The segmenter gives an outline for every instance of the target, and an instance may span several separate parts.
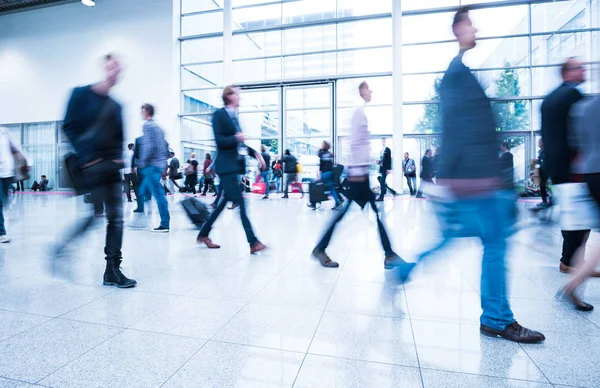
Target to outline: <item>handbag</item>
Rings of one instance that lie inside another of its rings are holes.
[[[192,175],[197,172],[196,171],[194,167],[191,163],[188,163],[188,166],[185,168],[184,173],[187,176]]]

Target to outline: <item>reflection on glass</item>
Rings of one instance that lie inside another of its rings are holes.
[[[387,48],[365,49],[338,52],[337,54],[338,74],[358,74],[379,73],[383,73],[392,71],[392,47]]]
[[[336,10],[336,0],[300,0],[302,1],[284,2],[282,11],[283,15],[283,23],[286,24],[300,23],[313,21],[333,19],[335,18]]]
[[[192,89],[207,88],[222,85],[223,81],[223,65],[221,61],[216,63],[213,63],[197,65],[190,65],[182,66],[181,71],[181,84],[183,90]]]
[[[280,2],[279,4],[274,4],[257,7],[244,8],[238,9],[233,9],[232,15],[233,21],[233,30],[246,30],[257,29],[281,25],[282,15],[282,6]]]
[[[363,48],[367,47],[392,45],[392,21],[389,17],[387,18],[341,23],[337,24],[337,49]]]
[[[216,109],[222,107],[222,92],[221,87],[217,89],[206,89],[202,90],[186,91],[182,93],[183,99],[183,113],[211,113]]]
[[[242,34],[237,34],[233,35],[232,46],[233,47],[232,51],[233,59],[257,58],[281,55],[282,49],[282,31],[269,31],[267,32],[262,32]]]
[[[181,10],[182,14],[205,11],[220,9],[222,9],[223,5],[223,0],[182,0],[181,5]]]
[[[335,59],[336,53],[326,53],[324,54],[300,55],[283,58],[284,64],[284,70],[283,75],[285,79],[292,79],[313,78],[336,74],[335,73],[335,67],[336,61]]]
[[[324,87],[289,88],[285,90],[286,104],[286,109],[322,108],[330,108],[331,96],[330,86]]]
[[[269,59],[261,59],[238,61],[233,61],[234,79],[234,83],[243,83],[260,82],[270,80],[281,80],[281,58],[271,58]]]
[[[182,64],[215,61],[219,61],[223,59],[223,37],[212,37],[208,38],[186,40],[181,43],[181,60]]]
[[[552,2],[537,4],[532,4],[532,17],[531,21],[532,25],[532,32],[545,32],[563,30],[571,30],[585,28],[589,27],[588,19],[586,17],[586,9],[581,7],[584,2],[579,1],[580,5],[573,1],[563,1],[561,2]]]
[[[468,51],[464,56],[465,64],[473,69],[480,68],[503,68],[507,63],[511,66],[525,66],[529,65],[529,38],[525,37],[517,38],[503,38],[482,40],[478,41],[476,49]]]
[[[246,137],[257,138],[279,137],[279,112],[256,112],[254,113],[239,113],[239,119],[240,125]]]
[[[289,29],[283,31],[283,52],[285,55],[332,50],[336,50],[336,30],[335,24],[330,24],[328,25]]]
[[[279,89],[272,90],[257,90],[259,91],[251,90],[242,90],[240,97],[240,105],[239,110],[240,112],[253,111],[273,111],[277,112],[279,108]]]
[[[212,12],[181,17],[181,36],[187,36],[205,34],[223,31],[223,16],[222,11]]]
[[[182,136],[182,141],[208,141],[212,143],[214,136],[211,121],[212,123],[212,114],[205,114],[205,115],[185,117],[181,118]]]
[[[312,110],[298,110],[286,112],[286,133],[288,137],[295,137],[308,136],[312,137],[317,136],[328,136],[331,132],[331,113],[330,109],[314,109]]]
[[[507,101],[503,102],[497,101],[492,101],[492,107],[497,128],[500,131],[516,131],[529,130],[529,119],[530,111],[529,107],[530,105],[528,100],[515,100],[513,101]]]

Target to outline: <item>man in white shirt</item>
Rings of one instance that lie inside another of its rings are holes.
[[[7,243],[11,241],[7,236],[7,232],[4,225],[3,207],[8,197],[8,191],[15,175],[15,160],[13,156],[12,149],[13,148],[8,133],[8,129],[4,127],[0,127],[0,243]]]
[[[393,251],[384,225],[380,218],[375,202],[375,195],[371,190],[369,185],[370,149],[370,137],[367,118],[365,114],[363,105],[355,111],[352,119],[350,139],[350,152],[348,168],[349,191],[347,205],[335,215],[333,221],[326,231],[324,235],[311,254],[325,267],[334,268],[339,267],[338,263],[331,260],[325,251],[329,243],[337,223],[343,218],[351,204],[355,201],[362,209],[368,202],[377,216],[377,223],[382,246],[385,254],[384,266],[387,270],[401,263],[406,263]],[[364,80],[359,87],[359,92],[366,105],[371,99],[372,91]]]

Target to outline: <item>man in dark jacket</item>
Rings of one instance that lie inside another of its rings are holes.
[[[122,258],[121,253],[123,234],[123,206],[121,176],[120,170],[123,166],[123,126],[120,105],[109,96],[110,90],[117,83],[121,69],[119,62],[113,55],[106,55],[104,63],[105,79],[93,85],[75,88],[68,103],[67,111],[64,119],[63,130],[71,143],[79,161],[95,207],[99,204],[106,206],[107,223],[105,252],[106,256],[106,267],[103,284],[116,286],[121,288],[134,287],[138,282],[127,278],[120,270]],[[74,238],[81,235],[92,224],[94,217],[90,216],[74,231],[73,235],[57,248],[57,255]]]
[[[453,239],[459,237],[479,237],[483,246],[481,282],[481,304],[480,331],[483,335],[502,338],[521,343],[537,343],[545,340],[544,334],[525,328],[515,321],[510,306],[507,288],[505,258],[511,219],[510,214],[514,206],[514,199],[504,187],[497,154],[498,139],[492,106],[481,85],[463,61],[463,53],[475,47],[477,29],[472,25],[467,7],[463,7],[454,16],[453,31],[460,45],[459,54],[450,64],[442,80],[440,91],[443,152],[439,156],[440,175],[437,184],[447,192],[447,199],[438,204],[447,210],[439,214],[444,238],[438,246],[420,255],[419,263]],[[400,266],[399,276],[403,281],[414,267],[408,264]]]
[[[433,168],[432,153],[431,149],[427,149],[422,159],[421,168],[421,175],[420,173],[421,182],[417,193],[416,198],[424,198],[422,194],[423,186],[424,182],[428,183],[433,184],[434,169]]]
[[[384,137],[382,140],[382,145],[383,147],[380,156],[380,160],[378,161],[379,167],[380,177],[378,178],[380,185],[380,194],[377,201],[383,201],[388,189],[394,196],[398,193],[388,186],[386,182],[387,176],[392,170],[392,161],[391,152],[390,148],[386,146],[386,140]]]
[[[576,87],[585,81],[585,70],[580,61],[574,58],[570,58],[561,66],[561,75],[564,82],[546,97],[541,106],[541,130],[545,153],[544,166],[545,173],[551,178],[553,186],[571,182],[583,182],[583,176],[571,174],[571,165],[576,156],[576,152],[569,144],[569,139],[573,136],[570,124],[570,113],[574,104],[582,99],[582,95]],[[562,256],[559,266],[560,272],[566,273],[571,270],[571,260],[577,249],[582,245],[589,230],[580,230],[576,231],[561,231],[563,238]],[[593,276],[598,277],[600,273],[594,272]]]
[[[223,191],[224,199],[220,200],[215,210],[199,232],[197,242],[205,245],[211,249],[219,249],[219,245],[213,243],[208,236],[214,223],[229,201],[239,205],[241,221],[249,244],[251,254],[264,250],[266,246],[259,241],[255,235],[246,213],[245,202],[238,187],[238,176],[245,174],[245,155],[253,155],[259,161],[262,170],[266,167],[261,154],[244,144],[244,135],[241,130],[236,111],[239,105],[239,89],[235,86],[226,86],[223,91],[222,97],[225,107],[214,112],[212,122],[218,154],[215,163],[215,171],[220,177],[220,187]]]
[[[508,143],[504,142],[500,147],[502,154],[500,157],[500,168],[503,179],[504,180],[505,188],[510,189],[514,189],[514,155],[510,151]]]
[[[297,179],[298,167],[298,163],[296,157],[291,153],[289,149],[286,149],[283,158],[282,157],[283,171],[285,174],[284,191],[284,195],[282,198],[288,199],[289,185],[295,183]],[[303,194],[301,185],[300,187],[302,195]]]

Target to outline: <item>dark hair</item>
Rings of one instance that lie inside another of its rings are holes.
[[[329,149],[330,151],[331,145],[328,143],[330,142],[324,141],[322,143],[325,147],[324,149],[328,151]]]
[[[205,158],[208,160],[212,160],[212,157],[210,153],[206,153]]]
[[[426,149],[425,154],[428,154],[426,153],[433,151],[430,149]]]
[[[359,86],[359,92],[368,87],[368,85],[366,81],[362,81]]]
[[[505,147],[506,149],[510,149],[509,144],[507,142],[503,142],[502,145],[502,147]]]
[[[131,150],[134,148],[134,143],[129,143],[128,145],[128,149]]]
[[[224,105],[228,105],[230,103],[229,99],[229,95],[230,96],[237,93],[237,89],[240,88],[236,85],[231,85],[227,86],[223,89],[222,98]]]
[[[150,117],[153,117],[155,112],[155,110],[154,106],[148,103],[146,103],[141,106],[142,110],[146,112]]]
[[[574,57],[569,57],[561,66],[560,72],[563,79],[567,72],[571,70],[571,62],[577,58]]]
[[[115,56],[111,53],[109,53],[104,56],[104,61],[107,62],[113,59],[115,59]]]
[[[291,155],[290,150],[288,149],[286,149],[284,153],[286,155]]]
[[[169,154],[172,158],[173,157],[175,156],[175,152],[174,151],[170,151]]]
[[[472,7],[466,6],[462,6],[464,7],[459,8],[457,12],[455,14],[453,19],[453,23],[452,25],[453,27],[465,21],[471,8]]]
[[[46,178],[46,175],[41,175],[42,178]]]

